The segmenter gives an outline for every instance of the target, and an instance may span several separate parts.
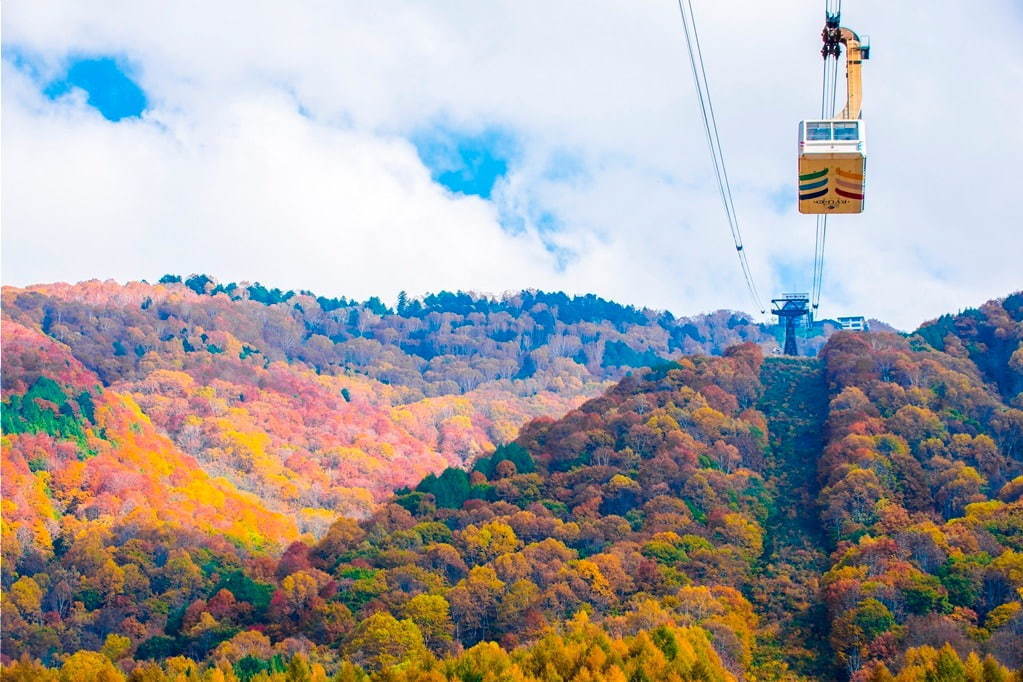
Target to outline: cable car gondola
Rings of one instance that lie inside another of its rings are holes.
[[[806,214],[831,213],[859,213],[863,211],[865,181],[866,151],[865,128],[863,121],[857,120],[834,119],[830,120],[810,120],[799,122],[799,212]]]
[[[847,70],[847,103],[839,118],[804,120],[799,125],[798,176],[798,210],[804,214],[859,213],[863,211],[865,189],[866,149],[866,132],[864,122],[860,119],[862,96],[861,61],[869,58],[869,45],[863,43],[853,31],[838,25],[838,15],[829,15],[824,31],[823,57],[838,57],[840,44],[845,45]]]

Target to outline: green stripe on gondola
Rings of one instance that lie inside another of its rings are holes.
[[[806,191],[816,189],[824,186],[828,184],[828,180],[826,177],[825,179],[815,182],[808,184],[800,184],[799,189],[801,191]]]
[[[799,181],[811,180],[823,177],[828,173],[829,169],[827,168],[814,172],[799,176]]]

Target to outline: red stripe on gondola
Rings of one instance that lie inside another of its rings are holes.
[[[838,187],[840,187],[851,190],[862,190],[862,182],[852,182],[839,179],[836,178],[835,182]]]
[[[843,190],[839,188],[835,188],[835,193],[842,197],[859,200],[863,200],[863,194],[859,193],[848,192]]]

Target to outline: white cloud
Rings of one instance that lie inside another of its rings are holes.
[[[219,277],[361,297],[452,288],[499,291],[532,286],[598,294],[684,313],[723,307],[750,309],[713,183],[674,3],[597,2],[293,3],[111,3],[100,13],[96,4],[16,1],[4,5],[4,43],[39,55],[53,72],[67,53],[119,54],[131,60],[152,105],[145,119],[108,123],[77,98],[49,102],[35,85],[5,62],[3,102],[3,267],[8,283],[111,277],[129,279],[204,270]],[[873,38],[874,56],[865,66],[865,114],[871,135],[867,213],[831,221],[824,312],[869,314],[909,328],[925,318],[1019,289],[1023,238],[1011,208],[1022,136],[1017,122],[1023,62],[1014,43],[1023,19],[1009,0],[967,8],[963,3],[930,3],[926,12],[907,3],[845,2],[846,23]],[[694,3],[747,249],[763,293],[806,286],[814,219],[774,208],[773,195],[793,191],[795,121],[813,115],[819,96],[819,5],[789,1],[776,3]],[[451,195],[432,182],[406,137],[440,119],[472,130],[497,125],[514,132],[523,156],[495,191],[495,203]],[[576,254],[562,271],[533,226],[515,236],[499,228],[500,212],[534,216],[543,209],[556,214],[561,230],[549,239]],[[565,182],[545,179],[552,158],[562,152],[580,159],[582,174]],[[807,271],[802,281],[787,278],[792,269]]]

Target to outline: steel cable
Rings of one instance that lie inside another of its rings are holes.
[[[822,291],[825,247],[826,246],[828,214],[818,214],[816,222],[814,263],[811,290],[811,315],[815,314],[819,308]],[[838,63],[838,56],[825,54],[822,83],[821,119],[834,119],[837,102]],[[837,0],[833,3],[829,0],[825,0],[825,11],[826,17],[833,14],[838,19],[841,15],[841,0]]]
[[[740,263],[741,270],[751,297],[755,305],[762,313],[766,312],[762,304],[745,251],[723,155],[697,30],[691,0],[677,0],[683,26],[691,69],[697,91],[699,105],[721,199],[728,224]],[[688,17],[686,12],[688,6]]]

